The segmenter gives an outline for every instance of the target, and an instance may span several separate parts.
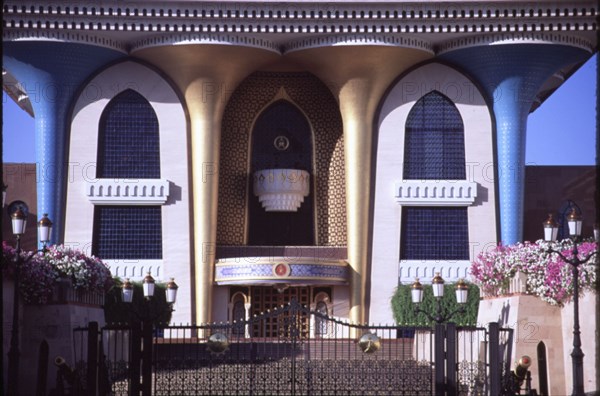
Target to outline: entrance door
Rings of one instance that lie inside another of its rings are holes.
[[[252,315],[256,315],[277,309],[282,309],[282,306],[286,306],[294,298],[300,305],[309,307],[310,301],[310,287],[290,287],[280,291],[274,287],[267,286],[265,287],[252,287]],[[289,323],[290,318],[289,314],[285,313],[281,315],[268,316],[262,321],[254,323],[252,327],[252,337],[276,337],[285,336],[289,330],[291,323]],[[308,336],[309,326],[309,319],[307,315],[299,315],[295,324],[299,330],[302,337]]]

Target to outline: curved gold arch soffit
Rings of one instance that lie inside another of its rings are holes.
[[[570,46],[582,49],[591,53],[594,51],[594,44],[590,41],[581,37],[571,35],[567,36],[549,32],[548,33],[538,32],[520,32],[516,33],[507,33],[470,36],[459,39],[450,40],[438,46],[436,56],[459,49],[481,46],[515,44],[538,44],[561,45]]]
[[[126,54],[128,53],[126,44],[118,40],[102,37],[96,35],[79,32],[41,30],[16,30],[4,29],[2,40],[5,42],[33,41],[46,42],[50,41],[64,43],[76,43],[107,48]]]
[[[333,93],[336,98],[349,80],[366,79],[370,80],[371,90],[378,92],[384,89],[388,81],[409,67],[435,56],[433,46],[429,41],[409,36],[392,37],[383,35],[352,35],[330,36],[312,39],[305,39],[290,43],[284,50],[284,56],[304,66],[309,71],[318,76]]]

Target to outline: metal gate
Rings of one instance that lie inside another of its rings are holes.
[[[115,395],[414,395],[500,395],[501,361],[508,343],[490,348],[491,337],[485,329],[464,329],[453,326],[411,327],[355,325],[312,311],[293,300],[289,304],[253,317],[247,321],[191,326],[173,326],[154,328],[149,324],[131,327],[108,326],[101,329],[76,329],[78,368],[85,374],[86,395],[106,394]],[[277,323],[276,336],[260,337],[253,334],[275,334],[255,331],[262,326],[272,326]],[[500,371],[493,368],[492,350],[497,351],[496,358]],[[90,347],[96,342],[96,356]],[[494,380],[489,374],[498,371]],[[479,334],[467,347],[474,334]]]

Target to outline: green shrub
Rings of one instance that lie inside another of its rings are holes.
[[[398,286],[392,298],[392,306],[394,318],[397,324],[404,326],[427,326],[434,324],[425,314],[421,313],[416,314],[414,306],[411,299],[411,284]],[[478,312],[479,300],[479,288],[474,284],[468,283],[469,288],[467,301],[464,313],[457,313],[452,317],[450,321],[462,326],[472,326],[476,325]],[[447,284],[444,285],[444,295],[441,302],[442,310],[442,316],[454,311],[459,308],[456,302],[455,291],[455,284]],[[431,285],[423,285],[424,293],[422,302],[419,308],[424,311],[428,312],[431,316],[436,316],[437,307],[437,303],[434,299]]]
[[[133,282],[134,290],[133,300],[130,304],[122,302],[122,281],[115,277],[115,285],[107,292],[105,298],[104,313],[106,323],[110,323],[130,324],[133,322],[138,322],[144,319],[148,319],[153,321],[155,325],[169,323],[171,316],[171,310],[166,301],[166,284],[156,283],[154,295],[151,299],[145,300],[143,293],[143,287],[141,282]]]

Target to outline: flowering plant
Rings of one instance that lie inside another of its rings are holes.
[[[573,258],[573,243],[569,238],[559,242],[549,242],[541,240],[534,243],[527,242],[506,246],[500,245],[492,249],[481,252],[471,264],[471,274],[475,283],[479,285],[483,292],[488,295],[496,296],[506,293],[511,279],[518,271],[527,275],[526,292],[532,294],[553,305],[563,305],[573,294],[573,277],[571,265],[561,259],[557,253],[549,253],[550,249],[561,252],[568,259]],[[591,260],[579,266],[579,283],[581,291],[595,287],[596,279],[594,260]],[[597,243],[587,241],[578,245],[578,256],[581,260],[597,250]]]
[[[81,290],[104,293],[109,290],[113,283],[112,275],[106,264],[94,256],[89,256],[78,250],[69,248],[62,245],[55,245],[48,248],[44,253],[36,254],[26,262],[21,262],[19,286],[25,302],[35,304],[45,304],[51,296],[54,287],[61,278],[69,278],[75,291]],[[10,273],[14,272],[16,251],[3,241],[4,271]],[[22,252],[21,256],[24,260],[32,254],[29,252]]]

